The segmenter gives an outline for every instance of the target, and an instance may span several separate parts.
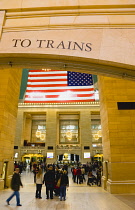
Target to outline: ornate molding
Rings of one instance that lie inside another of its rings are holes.
[[[49,30],[58,29],[76,29],[99,28],[135,28],[135,10],[134,5],[106,5],[102,5],[102,1],[100,5],[83,5],[63,7],[43,8],[31,8],[15,12],[16,11],[12,9],[13,12],[7,10],[5,24],[3,27],[3,32],[22,31],[44,30],[49,29]]]
[[[5,17],[5,11],[0,11],[0,39],[1,37],[2,31]]]
[[[33,107],[50,107],[51,104],[51,107],[66,106],[70,107],[69,106],[69,105],[74,106],[72,105],[76,105],[78,106],[83,105],[84,108],[84,105],[89,106],[100,106],[100,102],[98,101],[94,101],[96,102],[83,102],[69,103],[18,103],[18,108]]]

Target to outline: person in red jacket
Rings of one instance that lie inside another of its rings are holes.
[[[76,182],[77,170],[75,167],[73,170],[73,181]]]
[[[76,175],[77,173],[77,183],[78,185],[78,181],[80,185],[80,181],[81,169],[79,166],[77,169]]]

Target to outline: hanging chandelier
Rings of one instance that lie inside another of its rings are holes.
[[[46,133],[41,133],[41,131],[37,130],[36,132],[36,136],[38,139],[39,137],[41,141],[44,141],[46,137]]]
[[[94,139],[97,140],[102,137],[102,133],[100,129],[96,134],[93,134]]]
[[[41,134],[41,131],[37,130],[36,133],[36,137],[39,138],[40,138]]]
[[[97,133],[99,137],[102,137],[102,131],[100,129]]]
[[[45,134],[41,134],[40,138],[43,142],[45,139]]]
[[[66,133],[66,137],[70,142],[72,139],[72,133],[69,129]]]

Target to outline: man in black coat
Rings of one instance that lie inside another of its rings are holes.
[[[53,167],[51,166],[47,169],[49,170],[45,173],[44,178],[44,180],[46,188],[46,199],[49,199],[49,191],[50,193],[50,199],[53,199],[53,194],[55,179],[55,174],[53,170]]]
[[[19,168],[16,168],[14,173],[12,177],[11,184],[11,188],[14,192],[12,194],[6,201],[8,205],[10,205],[9,202],[14,196],[16,196],[17,206],[22,206],[20,203],[20,193],[19,195],[20,186],[22,186],[23,187],[20,176],[19,172]]]

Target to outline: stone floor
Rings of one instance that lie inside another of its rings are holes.
[[[20,189],[20,194],[22,207],[16,207],[16,201],[14,197],[10,202],[10,206],[7,206],[5,200],[9,197],[12,192],[11,189],[6,189],[2,191],[0,191],[0,210],[11,210],[15,209],[28,210],[36,210],[40,209],[49,210],[131,210],[135,209],[135,194],[129,195],[114,195],[110,194],[102,189],[101,187],[93,186],[87,186],[86,181],[82,184],[77,185],[77,184],[72,182],[71,175],[69,175],[69,177],[70,185],[67,192],[67,197],[66,201],[59,201],[59,198],[55,196],[53,200],[46,200],[45,191],[45,187],[43,184],[42,191],[42,199],[35,199],[35,189],[36,187],[33,180],[33,173],[29,172],[24,172],[22,175],[22,180],[24,187]]]

